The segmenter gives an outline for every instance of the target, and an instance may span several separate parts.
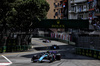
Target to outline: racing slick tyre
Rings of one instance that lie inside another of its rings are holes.
[[[50,62],[48,63],[50,63],[54,61],[54,57],[51,57],[49,58]]]
[[[61,60],[61,54],[59,53],[57,54],[56,55],[56,60]]]
[[[42,41],[45,43],[46,43],[46,41]]]
[[[38,59],[38,56],[37,55],[33,55],[32,59],[30,60],[33,62],[37,62],[33,60]]]
[[[49,63],[53,62],[54,60],[54,56],[53,55],[49,55],[49,58],[50,62]]]

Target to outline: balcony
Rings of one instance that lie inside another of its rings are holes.
[[[92,0],[88,0],[88,2],[94,1]]]
[[[59,9],[63,8],[62,5],[62,4],[57,7],[54,9]]]
[[[71,4],[75,2],[74,1],[70,1]]]
[[[84,12],[88,10],[86,9],[81,10]]]
[[[100,11],[98,12],[97,12],[93,15],[98,16],[100,17]]]
[[[63,15],[65,14],[61,13],[61,17],[65,16]]]
[[[74,3],[80,3],[87,2],[87,0],[74,0]]]
[[[88,9],[76,9],[76,13],[84,12],[88,12]]]
[[[64,0],[55,0],[55,2],[59,2]]]
[[[77,13],[75,11],[71,10],[70,9],[69,13]]]
[[[62,1],[65,2],[67,2],[67,0]]]
[[[74,2],[74,0],[70,1],[71,4],[75,3]]]
[[[89,11],[94,11],[94,8],[90,8],[92,9],[89,9]]]

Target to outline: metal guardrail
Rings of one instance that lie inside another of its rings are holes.
[[[31,45],[12,45],[8,46],[4,46],[0,47],[0,53],[11,52],[16,52],[25,51],[29,49],[31,49]]]
[[[76,47],[76,54],[87,56],[92,57],[98,59],[100,59],[100,50],[92,49],[86,48]]]

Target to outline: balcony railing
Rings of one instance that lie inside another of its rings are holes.
[[[59,2],[64,0],[55,0],[55,2]]]
[[[88,0],[88,2],[94,1],[92,0]]]
[[[71,4],[75,3],[73,2],[75,1],[70,1]]]
[[[87,0],[74,0],[74,3],[78,3],[87,2]]]
[[[61,12],[61,17],[64,16],[63,12],[62,14]]]
[[[98,12],[95,12],[95,16],[100,16],[100,11],[96,11]]]
[[[77,13],[75,11],[71,10],[70,9],[69,13]]]

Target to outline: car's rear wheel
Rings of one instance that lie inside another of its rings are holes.
[[[51,61],[49,63],[53,62],[53,57],[52,56],[49,60]]]
[[[56,55],[56,60],[61,60],[61,54],[59,53],[57,54]]]

